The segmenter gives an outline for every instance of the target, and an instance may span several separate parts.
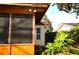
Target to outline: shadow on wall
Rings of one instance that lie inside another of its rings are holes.
[[[37,45],[39,46],[35,46],[35,55],[42,55],[42,51],[43,53],[45,49],[45,46],[41,46]]]
[[[49,42],[53,43],[55,37],[57,32],[48,32],[50,33],[45,33],[45,45]]]

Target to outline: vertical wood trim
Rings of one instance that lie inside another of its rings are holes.
[[[10,12],[9,24],[9,35],[8,42],[10,45],[11,37],[11,16],[12,16]]]
[[[10,52],[9,54],[11,55],[11,30],[12,26],[11,28],[12,24],[11,19],[12,16],[10,12],[9,24],[9,36],[8,40]]]
[[[33,53],[34,55],[34,51],[35,39],[35,13],[33,11],[33,15],[32,24],[32,39],[33,49]]]
[[[35,13],[33,13],[32,25],[32,42],[34,46],[35,44]]]

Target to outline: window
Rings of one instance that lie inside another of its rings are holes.
[[[9,18],[9,14],[5,14],[4,16],[4,14],[0,14],[0,44],[7,44],[8,42],[8,33],[9,23],[8,22]]]
[[[15,43],[24,43],[22,44],[27,43],[32,43],[32,14],[12,14],[11,21],[11,34],[10,32],[11,36],[10,42],[11,41],[10,43],[12,44]],[[9,24],[10,26],[9,22],[10,18],[9,20],[10,16],[10,14],[0,14],[0,44],[4,44],[8,43],[8,38],[9,36],[8,32],[9,34]]]
[[[41,29],[40,28],[36,28],[36,33],[37,31],[36,36],[36,38],[37,40],[41,38]]]
[[[15,14],[14,16],[13,14],[12,21],[12,39],[11,43],[31,43],[32,41],[32,15],[27,16],[29,15],[25,15]]]

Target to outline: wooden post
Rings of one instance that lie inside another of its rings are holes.
[[[9,36],[8,40],[10,52],[10,56],[11,54],[11,28],[12,24],[11,19],[12,16],[10,12],[9,24]]]
[[[32,24],[32,42],[33,46],[35,46],[35,13],[33,11],[33,15]],[[32,48],[34,49],[36,47]],[[33,50],[33,51],[34,51],[35,50]],[[33,53],[34,55],[34,52]]]

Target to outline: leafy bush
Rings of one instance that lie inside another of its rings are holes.
[[[47,49],[41,54],[46,55],[50,55],[60,53],[62,53],[67,55],[70,54],[68,55],[73,54],[79,55],[79,48],[78,47],[74,47],[74,43],[75,45],[79,37],[79,33],[78,35],[79,31],[79,24],[76,24],[71,31],[67,32],[69,31],[62,31],[58,32],[55,38],[53,43],[48,43],[46,46]]]
[[[46,46],[47,49],[41,54],[46,54],[48,55],[51,54],[49,55],[54,54],[61,52],[62,54],[64,50],[68,50],[68,45],[70,45],[75,41],[71,39],[67,39],[67,37],[71,34],[69,34],[65,32],[61,32],[63,31],[59,32],[58,32],[55,39],[54,38],[54,43],[48,43]]]

